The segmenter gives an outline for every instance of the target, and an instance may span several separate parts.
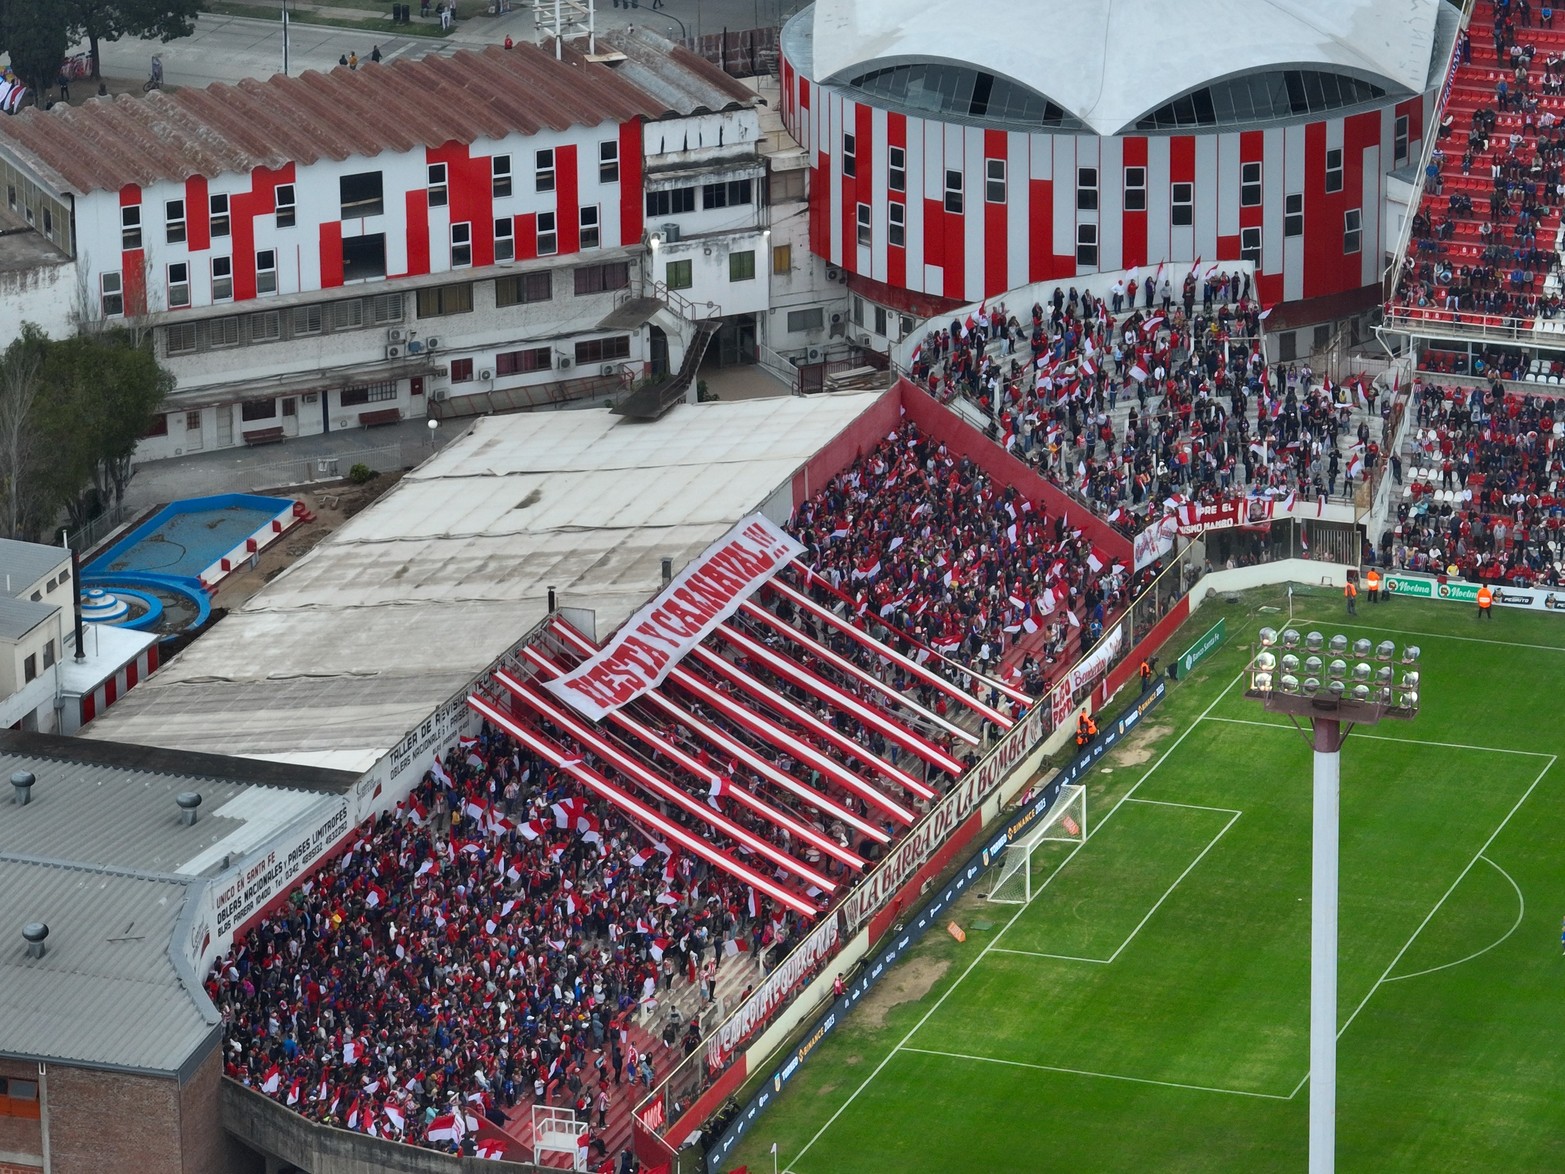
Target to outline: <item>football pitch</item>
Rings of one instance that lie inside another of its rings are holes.
[[[1242,696],[1241,667],[1260,624],[1285,627],[1288,600],[1275,591],[1207,605],[1168,646],[1172,655],[1224,616],[1228,638],[1088,779],[1089,834],[1084,844],[1047,844],[1034,855],[1031,904],[1001,904],[970,896],[954,909],[967,940],[935,932],[816,1051],[751,1133],[731,1164],[778,1169],[803,1174],[898,1172],[1303,1170],[1307,1153],[1311,751],[1295,728]],[[1350,1171],[1555,1171],[1565,1169],[1565,961],[1557,932],[1565,906],[1565,787],[1555,758],[1565,744],[1565,617],[1503,609],[1483,624],[1463,605],[1397,600],[1345,617],[1338,596],[1298,596],[1292,626],[1421,646],[1423,710],[1417,719],[1352,732],[1342,752],[1337,1166]]]

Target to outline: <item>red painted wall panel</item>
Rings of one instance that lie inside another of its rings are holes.
[[[450,224],[466,223],[470,225],[472,248],[472,263],[475,267],[492,265],[494,261],[493,204],[493,173],[491,160],[487,155],[472,156],[467,145],[453,142],[427,152],[428,163],[445,163],[447,170],[448,201]],[[557,157],[566,149],[557,149]]]
[[[204,176],[192,176],[185,181],[185,204],[188,248],[192,253],[209,249],[211,244],[210,231],[210,212],[208,182]]]
[[[1029,221],[1033,228],[1030,235],[1028,275],[1031,281],[1047,280],[1054,272],[1052,244],[1053,203],[1052,180],[1032,179],[1029,185]]]
[[[561,255],[578,253],[580,249],[580,227],[578,198],[579,180],[577,169],[578,150],[574,144],[555,148],[556,178],[556,213],[558,237],[558,251]]]
[[[1304,240],[1307,244],[1305,251],[1303,297],[1308,298],[1332,288],[1341,264],[1341,233],[1343,192],[1329,193],[1325,192],[1326,127],[1323,122],[1307,123],[1304,129]],[[1330,238],[1335,230],[1335,242]]]
[[[918,904],[924,884],[944,871],[962,850],[968,847],[983,828],[982,810],[972,814],[956,828],[935,852],[899,890],[870,919],[866,927],[871,948],[908,912]]]
[[[406,253],[407,267],[404,275],[421,275],[430,273],[430,232],[426,189],[416,189],[405,192],[406,238]]]
[[[924,261],[927,266],[943,267],[946,259],[946,234],[945,223],[946,215],[942,202],[938,200],[926,199],[924,203],[923,219],[924,233]]]
[[[1148,248],[1147,214],[1144,206],[1140,211],[1126,210],[1122,212],[1121,238],[1122,244],[1122,267],[1127,268],[1146,265]],[[1124,168],[1137,167],[1146,168],[1148,159],[1148,142],[1145,137],[1133,136],[1124,138],[1122,145],[1122,163]],[[1100,174],[1100,188],[1106,188],[1113,178]],[[1118,180],[1123,186],[1124,178],[1123,172]]]
[[[984,281],[982,293],[986,297],[1003,293],[1010,285],[1009,274],[1008,207],[1006,203],[990,203],[987,199],[987,184],[984,190],[974,196],[983,199],[984,231]],[[1008,167],[1008,136],[1004,131],[984,130],[985,180],[987,176],[987,160],[994,159],[1006,161]],[[1011,177],[1007,171],[1007,196]]]
[[[644,229],[643,166],[643,144],[641,123],[636,120],[621,124],[619,131],[620,242],[627,247],[641,241]]]
[[[147,310],[146,267],[146,251],[142,249],[123,250],[121,263],[122,281],[122,290],[125,312],[130,315],[144,314]]]
[[[333,221],[322,224],[320,228],[320,268],[322,288],[334,288],[342,286],[344,281],[344,271],[342,251],[342,226],[340,222]]]
[[[1175,135],[1169,139],[1170,153],[1170,182],[1194,182],[1196,178],[1195,171],[1195,140],[1193,136],[1185,135]]]
[[[275,213],[276,186],[285,181],[283,170],[273,171],[259,167],[252,172],[252,189],[246,193],[235,193],[230,198],[230,217],[232,240],[232,267],[235,302],[257,297],[256,239],[256,218]],[[285,170],[291,173],[291,166]]]
[[[537,249],[537,237],[536,214],[529,213],[518,215],[515,219],[515,246],[517,261],[534,259],[538,256]]]

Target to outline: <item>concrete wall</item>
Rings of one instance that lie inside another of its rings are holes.
[[[0,348],[7,346],[18,337],[25,321],[35,323],[50,337],[64,337],[74,332],[77,306],[77,281],[75,265],[62,258],[58,261],[0,273],[0,304],[8,307],[8,312],[0,316]]]

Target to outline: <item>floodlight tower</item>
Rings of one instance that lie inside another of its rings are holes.
[[[1285,714],[1313,747],[1313,766],[1309,1150],[1309,1174],[1331,1174],[1334,1168],[1337,996],[1340,749],[1348,734],[1356,725],[1373,725],[1385,719],[1411,720],[1419,711],[1419,647],[1408,644],[1399,655],[1393,642],[1352,641],[1340,633],[1327,638],[1315,630],[1302,637],[1296,629],[1261,629],[1249,663],[1246,696],[1260,701],[1268,712]],[[1402,665],[1400,681],[1392,662]]]

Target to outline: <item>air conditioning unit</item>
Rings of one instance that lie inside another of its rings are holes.
[[[840,325],[844,319],[843,313],[839,312],[835,312],[830,315],[830,322],[834,325]]]
[[[386,349],[386,358],[393,360],[402,358],[404,353],[404,347],[399,344],[389,344]]]
[[[810,348],[807,353],[808,362],[818,362],[821,358],[821,352],[819,348]]]
[[[416,339],[408,340],[406,345],[407,353],[412,354],[419,354],[423,352],[425,348],[425,342]]]
[[[432,336],[425,340],[426,349],[431,353],[435,352],[441,345],[441,338]]]
[[[843,281],[843,272],[841,268],[834,266],[827,267],[826,276],[828,281],[839,282]]]
[[[494,372],[490,369],[483,369],[478,372],[479,381],[488,381],[492,379]]]
[[[613,376],[619,372],[619,365],[615,363],[607,363],[602,366],[602,376]]]
[[[559,356],[556,361],[557,368],[562,369],[569,369],[573,364],[572,358],[565,356]]]
[[[661,226],[660,232],[665,243],[676,243],[680,241],[681,237],[680,225],[677,223],[667,223]]]
[[[387,330],[387,338],[388,342],[396,343],[404,341],[404,331],[400,328],[393,327]]]
[[[433,402],[441,403],[445,402],[449,397],[449,390],[445,388],[438,388],[433,390],[432,395]]]
[[[865,333],[860,336],[860,344],[865,347],[870,347],[872,344],[871,336],[867,333]]]
[[[304,403],[309,404],[313,404],[317,402],[317,393],[306,393],[302,398]]]
[[[449,377],[450,373],[450,369],[449,366],[443,366],[441,367],[437,367],[433,370],[433,374],[438,377]]]

